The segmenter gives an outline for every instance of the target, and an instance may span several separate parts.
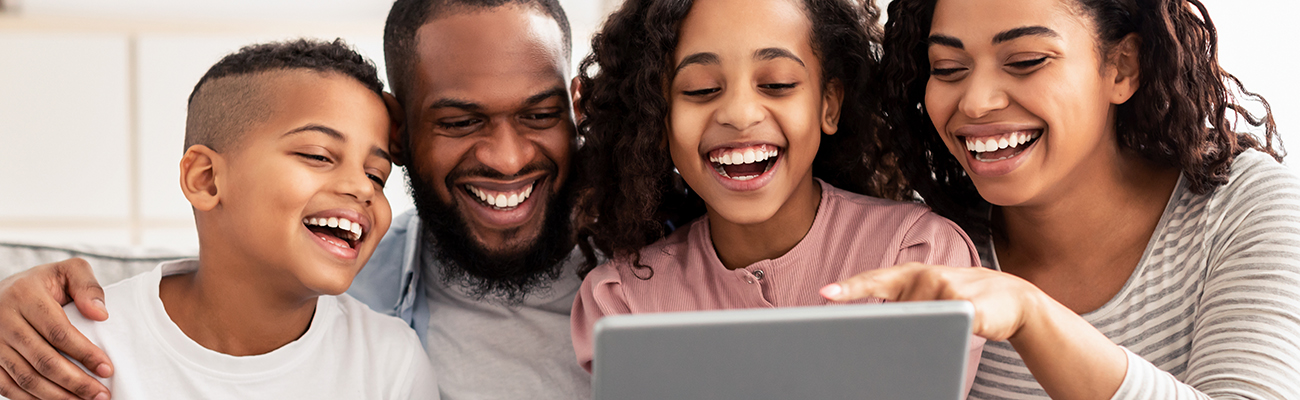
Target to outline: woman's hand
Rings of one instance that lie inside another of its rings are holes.
[[[1044,390],[1054,399],[1108,399],[1116,392],[1124,378],[1127,367],[1127,357],[1123,350],[1112,342],[1081,317],[1043,292],[1031,283],[1013,275],[982,268],[960,268],[909,263],[904,265],[869,271],[827,286],[819,292],[832,301],[845,301],[871,297],[894,301],[965,300],[974,304],[973,330],[975,334],[992,341],[1009,341]]]
[[[847,301],[871,297],[892,301],[961,300],[969,301],[974,304],[973,334],[995,341],[1004,341],[1014,336],[1026,324],[1027,316],[1035,314],[1039,299],[1047,296],[1034,285],[1016,276],[983,268],[963,268],[910,263],[888,268],[872,270],[824,287],[820,292],[826,298],[835,301]]]

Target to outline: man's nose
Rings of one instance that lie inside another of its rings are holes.
[[[490,125],[488,129],[492,130],[485,140],[476,147],[476,157],[480,163],[502,174],[509,176],[517,174],[535,158],[537,150],[536,144],[525,135],[520,128],[509,122],[498,122]]]

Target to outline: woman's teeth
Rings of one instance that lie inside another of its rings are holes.
[[[467,190],[476,196],[480,202],[499,210],[512,209],[529,198],[533,190],[534,184],[513,192],[489,192],[483,189],[468,184],[466,186]]]
[[[354,241],[359,239],[363,234],[363,230],[360,224],[351,221],[345,218],[329,217],[331,218],[304,218],[303,223],[309,226],[317,226],[337,229],[346,232],[349,236],[346,238]]]
[[[969,151],[973,151],[978,153],[987,152],[991,152],[1007,148],[1015,148],[1037,138],[1041,135],[1041,131],[1035,131],[1031,133],[1017,132],[1011,134],[988,138],[983,140],[979,139],[966,138],[966,147]]]

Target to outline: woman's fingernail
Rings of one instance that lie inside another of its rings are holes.
[[[836,297],[843,291],[842,287],[838,284],[832,284],[826,286],[819,291],[821,295],[827,298],[832,298]]]

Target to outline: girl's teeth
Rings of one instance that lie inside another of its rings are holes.
[[[775,157],[780,153],[775,149],[770,149],[765,145],[755,149],[748,149],[742,152],[740,151],[728,152],[710,157],[711,162],[723,165],[736,165],[763,162]]]

